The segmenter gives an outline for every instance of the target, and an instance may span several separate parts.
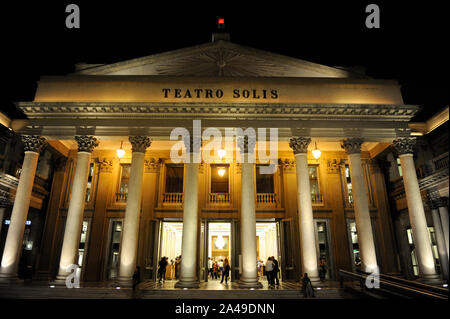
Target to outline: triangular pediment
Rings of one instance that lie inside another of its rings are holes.
[[[339,68],[331,67],[248,47],[221,40],[205,44],[157,54],[106,65],[83,65],[73,74],[100,75],[155,75],[178,76],[192,76],[213,77],[217,76],[238,77],[312,77],[316,78],[327,77],[348,78],[365,77]]]

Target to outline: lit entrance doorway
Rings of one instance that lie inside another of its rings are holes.
[[[257,222],[256,225],[257,255],[258,265],[258,274],[259,278],[263,280],[268,280],[264,273],[264,266],[269,257],[274,256],[278,263],[280,268],[280,272],[278,275],[279,280],[281,280],[281,272],[284,270],[281,268],[282,262],[280,253],[279,226],[279,222]]]
[[[200,277],[205,281],[220,280],[222,275],[223,265],[226,258],[228,261],[231,268],[233,266],[232,259],[234,245],[232,247],[232,229],[231,222],[215,222],[207,221],[207,230],[204,234],[206,244],[204,248],[201,252],[204,251],[206,256],[204,267],[202,267]],[[218,271],[214,272],[214,264],[217,263]],[[232,281],[232,271],[231,269],[228,280]],[[213,274],[210,273],[210,268],[213,268]]]
[[[160,231],[158,253],[157,255],[158,257],[156,261],[156,271],[159,267],[159,261],[164,257],[168,257],[168,263],[164,277],[165,280],[176,280],[176,258],[182,254],[182,246],[183,222],[160,222]],[[155,280],[158,280],[158,272],[156,272]]]

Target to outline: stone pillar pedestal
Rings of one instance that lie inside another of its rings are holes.
[[[297,198],[298,208],[302,258],[303,273],[307,273],[311,281],[316,283],[320,282],[318,270],[318,262],[316,246],[316,242],[314,222],[311,195],[309,175],[308,171],[307,152],[308,145],[310,144],[311,138],[299,137],[290,139],[290,146],[293,150],[295,155],[296,163],[297,189]]]
[[[85,205],[85,201],[90,162],[91,153],[98,144],[98,141],[93,136],[75,136],[78,146],[78,151],[76,167],[73,179],[68,211],[67,214],[59,267],[58,275],[56,277],[55,284],[65,285],[67,276],[72,274],[66,270],[70,265],[77,264],[76,260],[78,252],[82,225]]]
[[[129,139],[132,145],[132,158],[128,191],[123,231],[121,243],[119,274],[117,281],[119,286],[133,286],[132,278],[136,268],[137,253],[139,234],[139,220],[141,207],[142,191],[142,185],[144,165],[144,158],[146,150],[151,144],[150,139],[145,136],[131,136]]]
[[[1,260],[0,277],[0,282],[13,282],[18,281],[17,273],[18,269],[18,265],[22,249],[23,236],[31,198],[36,169],[40,151],[45,142],[44,138],[37,136],[31,136],[23,135],[22,140],[25,145],[25,154],[19,181],[14,202],[12,213],[4,248],[3,255]]]
[[[343,147],[348,155],[349,166],[351,179],[354,207],[355,219],[360,250],[362,269],[364,272],[369,273],[379,272],[379,268],[377,262],[375,246],[369,207],[364,180],[361,162],[361,147],[363,140],[359,138],[351,138],[343,141],[342,147]]]
[[[433,254],[428,231],[424,208],[420,191],[413,158],[413,148],[415,144],[415,138],[397,138],[394,142],[394,146],[399,154],[401,165],[405,191],[408,209],[415,247],[417,254],[420,272],[426,282],[435,282],[439,280],[439,276],[436,272]]]

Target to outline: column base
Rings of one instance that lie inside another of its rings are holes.
[[[3,285],[24,284],[24,280],[20,279],[19,279],[17,275],[1,274],[0,275],[0,284]]]
[[[422,275],[421,278],[424,283],[431,284],[438,284],[442,283],[442,281],[441,277],[437,274],[434,274],[430,275]]]
[[[55,279],[51,281],[50,282],[51,285],[60,286],[66,286],[66,282],[67,276],[61,275],[57,275]]]
[[[239,282],[239,288],[250,289],[254,288],[255,289],[259,289],[263,287],[261,283],[261,282],[258,281],[258,279],[249,279],[241,278]]]
[[[312,283],[316,285],[317,286],[321,286],[322,282],[320,281],[320,277],[309,277],[311,282]]]
[[[181,279],[175,284],[175,288],[199,288],[199,282],[195,280],[185,280]]]
[[[116,286],[127,288],[129,288],[133,287],[133,281],[132,277],[121,277],[119,276],[115,282]]]

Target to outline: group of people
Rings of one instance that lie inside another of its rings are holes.
[[[221,276],[221,282],[222,284],[225,280],[226,285],[229,278],[230,271],[231,269],[230,264],[227,258],[218,260],[216,260],[212,258],[208,258],[208,263],[209,277],[211,277],[211,279],[219,279]]]
[[[171,259],[170,264],[168,258],[169,257],[164,256],[159,260],[158,265],[158,281],[160,284],[162,280],[163,282],[167,279],[178,279],[179,277],[181,265],[181,255],[175,258],[175,261]]]
[[[265,264],[265,272],[269,286],[269,288],[274,288],[276,284],[278,287],[279,285],[279,274],[280,270],[279,263],[275,258],[276,257],[272,256],[267,259],[267,260]]]

